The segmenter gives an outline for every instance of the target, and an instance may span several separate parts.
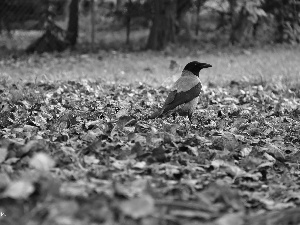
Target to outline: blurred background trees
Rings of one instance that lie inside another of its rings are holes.
[[[281,43],[286,42],[292,44],[300,43],[300,0],[39,0],[0,0],[0,49],[24,49],[28,52],[61,51],[70,47],[85,48],[95,50],[99,49],[118,48],[133,50],[147,49],[160,50],[170,45],[201,45],[209,43],[217,46],[238,45],[246,46],[260,44]]]

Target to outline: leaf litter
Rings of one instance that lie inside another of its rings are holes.
[[[0,211],[5,213],[6,217],[0,217],[1,224],[32,224],[157,224],[161,223],[168,224],[300,224],[299,211],[300,197],[299,193],[300,127],[300,93],[295,90],[279,90],[272,86],[265,86],[248,83],[235,83],[226,87],[212,87],[205,89],[193,118],[193,124],[189,123],[186,118],[179,117],[174,120],[170,117],[147,120],[147,116],[156,108],[160,106],[168,92],[164,87],[154,88],[145,84],[119,85],[85,81],[79,82],[74,81],[53,83],[26,83],[22,85],[1,84],[0,135]]]

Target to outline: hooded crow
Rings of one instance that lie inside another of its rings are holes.
[[[185,66],[182,72],[181,76],[175,83],[171,89],[169,94],[162,108],[152,114],[149,118],[152,119],[171,113],[177,113],[181,116],[187,116],[192,124],[192,116],[193,112],[198,104],[199,96],[202,90],[202,86],[201,82],[199,78],[199,73],[201,69],[212,67],[210,64],[202,63],[196,61],[192,61]]]

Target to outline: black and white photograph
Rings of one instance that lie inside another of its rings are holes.
[[[300,225],[300,0],[0,0],[0,225]]]

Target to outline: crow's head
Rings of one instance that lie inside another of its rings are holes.
[[[199,73],[201,69],[206,68],[213,67],[210,64],[197,62],[198,61],[193,61],[189,63],[184,67],[183,71],[184,70],[189,71],[193,73],[194,75],[199,76]]]

